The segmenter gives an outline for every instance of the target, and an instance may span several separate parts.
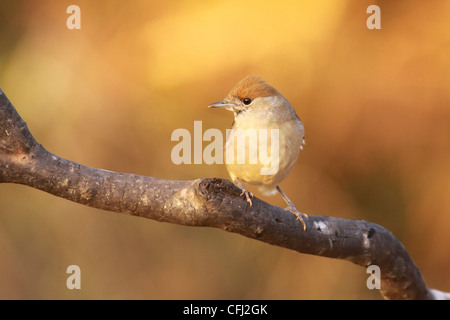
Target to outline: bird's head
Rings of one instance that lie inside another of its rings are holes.
[[[285,100],[283,96],[274,88],[265,82],[261,77],[254,75],[249,75],[240,81],[230,92],[224,100],[209,105],[209,108],[222,108],[234,112],[235,116],[239,114],[244,113],[250,109],[266,106],[270,108],[270,106],[274,100]]]

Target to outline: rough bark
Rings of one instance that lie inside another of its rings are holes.
[[[211,178],[188,181],[171,181],[133,174],[121,173],[88,167],[59,157],[49,152],[33,138],[26,125],[0,88],[0,182],[23,184],[78,203],[105,210],[123,213],[186,226],[213,227],[302,253],[347,260],[364,267],[371,265],[379,265],[381,272],[381,295],[387,299],[426,299],[449,298],[448,294],[428,289],[421,274],[404,247],[391,232],[380,226],[371,222],[311,215],[304,233],[301,223],[291,214],[254,197],[251,209],[244,198],[240,196],[241,191],[228,180]]]

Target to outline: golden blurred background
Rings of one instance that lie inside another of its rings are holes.
[[[306,213],[372,221],[392,231],[406,247],[430,287],[450,292],[450,236],[450,130],[449,1],[359,1],[355,0],[285,1],[116,1],[22,1],[0,0],[0,86],[28,125],[35,138],[50,151],[65,158],[93,167],[177,180],[229,176],[224,165],[174,165],[171,161],[171,132],[179,127],[193,130],[194,120],[203,120],[203,128],[230,128],[233,117],[230,112],[207,109],[207,105],[222,99],[238,80],[249,74],[259,74],[289,99],[305,125],[307,145],[293,171],[281,186],[300,210]],[[0,184],[0,299],[381,299],[379,293],[366,287],[365,269],[344,261],[305,255],[214,229],[183,227],[89,208],[21,185]],[[81,290],[66,289],[66,267],[75,263],[81,267]],[[368,30],[366,8],[373,3],[381,7],[381,30]],[[81,30],[68,30],[66,8],[73,3],[81,8]],[[281,197],[264,197],[255,191],[255,195],[275,205],[285,206]]]

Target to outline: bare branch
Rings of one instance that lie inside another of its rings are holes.
[[[181,225],[214,227],[278,246],[304,253],[347,260],[364,267],[377,264],[381,270],[381,294],[388,299],[434,299],[438,297],[448,298],[448,294],[443,293],[439,295],[427,288],[420,272],[401,243],[386,229],[376,224],[369,222],[323,216],[309,216],[306,233],[302,231],[302,225],[293,215],[279,208],[255,198],[251,209],[238,190],[229,180],[210,178],[188,181],[171,181],[138,175],[114,172],[85,166],[59,157],[49,152],[33,138],[26,125],[1,89],[0,91],[0,182],[23,184],[75,202],[100,209],[128,214]]]

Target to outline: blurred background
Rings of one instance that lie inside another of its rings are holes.
[[[372,221],[388,228],[402,241],[430,287],[450,292],[450,134],[449,1],[354,1],[334,0],[306,1],[132,1],[0,1],[0,85],[41,145],[57,155],[93,167],[176,180],[229,176],[224,165],[174,165],[171,160],[171,132],[178,128],[193,130],[194,119],[203,121],[203,128],[230,128],[234,116],[227,111],[206,109],[208,104],[221,100],[240,79],[249,74],[259,74],[291,102],[305,125],[307,144],[290,176],[281,185],[300,211],[306,213]],[[1,184],[0,189],[0,299],[381,299],[379,293],[366,287],[365,269],[344,261],[305,255],[214,229],[184,227],[93,209],[21,185]],[[66,289],[66,268],[73,263],[81,267],[81,290]],[[373,3],[381,7],[381,30],[368,30],[366,8]],[[81,8],[81,30],[68,30],[66,8],[73,3]],[[286,206],[280,196],[264,197],[251,187],[256,196],[275,205]]]

